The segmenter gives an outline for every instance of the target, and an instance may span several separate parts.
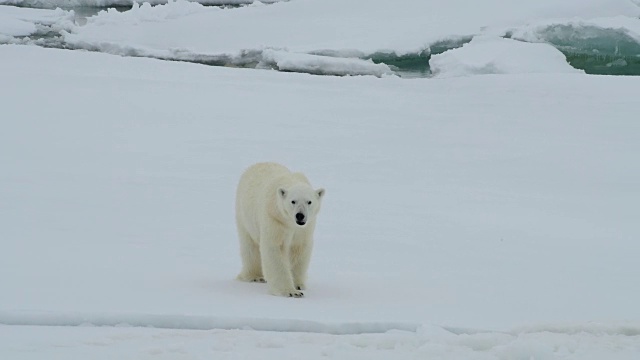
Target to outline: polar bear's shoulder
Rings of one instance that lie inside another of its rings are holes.
[[[290,175],[290,179],[291,179],[293,183],[301,183],[310,184],[309,180],[308,179],[303,173],[299,172],[295,172]]]

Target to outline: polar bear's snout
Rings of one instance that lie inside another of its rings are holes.
[[[296,223],[301,226],[305,225],[306,223],[306,217],[302,212],[298,212],[295,216],[296,220]]]

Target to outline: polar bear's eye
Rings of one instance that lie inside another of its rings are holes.
[[[297,203],[295,202],[297,201],[293,200],[290,202],[294,205]]]
[[[308,205],[311,205],[312,203],[312,201],[308,201]]]

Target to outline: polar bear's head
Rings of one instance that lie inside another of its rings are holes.
[[[280,207],[284,213],[285,219],[294,223],[300,226],[305,226],[308,222],[314,220],[320,208],[322,198],[325,192],[323,188],[315,190],[306,184],[297,184],[288,188],[278,188],[278,197],[280,201]]]

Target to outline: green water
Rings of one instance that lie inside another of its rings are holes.
[[[640,75],[640,43],[622,30],[616,29],[604,29],[591,26],[555,25],[540,31],[538,35],[545,41],[553,45],[565,54],[569,63],[575,68],[582,69],[589,74],[612,75]]]
[[[587,74],[610,75],[623,75],[640,76],[640,56],[627,56],[593,55],[560,50],[566,55],[568,61],[574,68],[583,69]]]

